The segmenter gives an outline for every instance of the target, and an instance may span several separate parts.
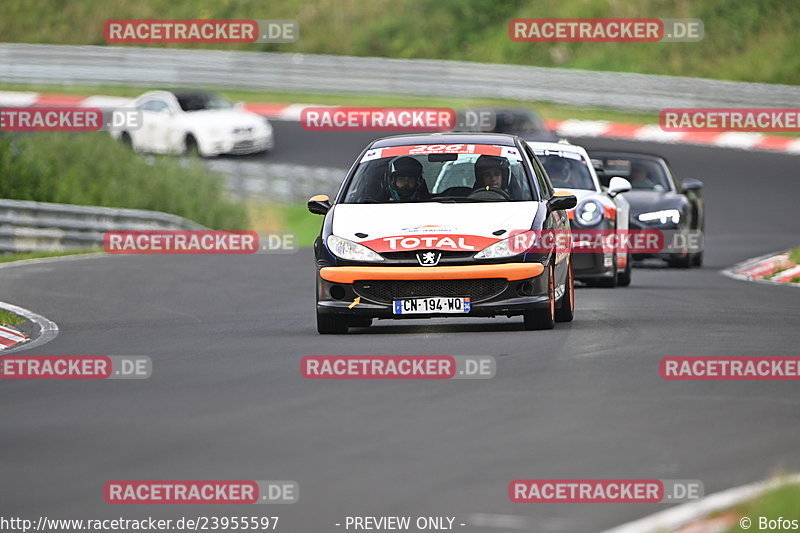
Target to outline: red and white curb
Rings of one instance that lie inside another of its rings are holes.
[[[800,154],[800,138],[779,136],[745,132],[724,132],[720,133],[698,132],[665,132],[657,125],[648,125],[569,119],[571,120],[548,120],[547,125],[559,135],[567,137],[600,137],[654,142],[668,144],[690,144],[762,151],[783,152],[793,154]],[[99,95],[90,96],[55,94],[31,92],[20,92],[0,91],[0,107],[55,106],[68,106],[110,108],[120,107],[130,104],[134,99]],[[308,107],[338,107],[307,104],[263,103],[245,103],[243,108],[274,120],[287,121],[299,121],[302,110]]]
[[[800,138],[764,135],[759,133],[739,132],[665,132],[657,125],[642,125],[610,122],[605,121],[567,120],[560,121],[548,120],[546,124],[560,135],[571,137],[602,137],[654,142],[664,144],[691,144],[732,148],[747,150],[772,151],[800,154]]]
[[[21,332],[7,326],[0,326],[0,351],[13,347],[28,340],[28,336]]]
[[[790,283],[791,279],[800,276],[800,266],[789,260],[788,252],[774,253],[747,260],[722,271],[723,274],[734,279],[772,284],[777,285],[800,287],[800,283]],[[780,273],[769,279],[765,279],[766,276],[774,275],[776,271]]]
[[[16,305],[0,301],[0,309],[14,313],[25,318],[36,325],[38,332],[36,336],[30,337],[18,331],[6,326],[0,326],[0,352],[14,348],[26,350],[42,345],[52,340],[58,335],[59,329],[56,323],[40,315],[29,310]],[[12,262],[6,265],[11,266]]]
[[[788,484],[800,484],[800,475],[796,474],[771,481],[754,483],[720,492],[706,497],[699,501],[683,504],[638,520],[608,530],[603,533],[721,533],[728,530],[740,517],[736,516],[725,516],[713,519],[707,518],[710,514],[727,511],[733,507],[758,497],[767,492]],[[754,517],[747,517],[752,521]]]

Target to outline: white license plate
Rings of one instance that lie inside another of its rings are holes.
[[[431,298],[420,298],[399,300],[395,300],[393,314],[427,314],[440,313],[444,314],[451,313],[469,313],[471,303],[469,298],[429,297]]]

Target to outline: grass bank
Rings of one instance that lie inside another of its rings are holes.
[[[406,58],[445,59],[595,70],[619,71],[773,83],[800,84],[800,31],[800,5],[790,0],[763,0],[756,2],[732,2],[728,0],[630,0],[623,2],[607,0],[564,0],[557,2],[532,2],[524,0],[330,0],[273,0],[268,3],[257,0],[176,2],[169,0],[85,0],[81,2],[59,2],[23,0],[0,1],[0,34],[5,42],[105,45],[102,28],[107,19],[290,19],[298,21],[301,33],[297,42],[284,44],[196,44],[168,46]],[[704,38],[701,42],[671,43],[513,43],[508,34],[508,21],[517,18],[696,18],[704,22]]]
[[[0,198],[97,206],[130,208],[161,211],[185,217],[210,228],[224,230],[239,230],[248,228],[247,214],[244,207],[226,199],[223,193],[223,176],[207,171],[201,162],[173,157],[143,157],[126,148],[105,133],[97,132],[86,134],[45,133],[0,137]]]

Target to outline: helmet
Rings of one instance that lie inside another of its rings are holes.
[[[552,181],[558,182],[569,183],[572,168],[570,162],[560,157],[554,156],[550,157],[544,158],[543,165]]]
[[[475,181],[475,187],[477,188],[482,187],[482,181],[480,178],[481,173],[490,169],[500,169],[502,176],[502,188],[507,188],[509,183],[509,177],[510,173],[508,160],[504,157],[485,155],[479,156],[474,165]]]
[[[413,157],[403,156],[392,161],[389,166],[387,176],[387,185],[391,198],[395,200],[414,200],[418,199],[424,186],[425,188],[423,177],[423,167],[421,163]],[[412,177],[416,178],[416,182],[414,186],[405,188],[399,188],[396,184],[396,177]]]

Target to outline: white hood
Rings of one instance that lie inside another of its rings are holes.
[[[529,230],[540,204],[532,202],[496,202],[447,204],[432,202],[385,204],[338,204],[334,207],[332,231],[334,235],[356,242],[363,243],[379,252],[396,249],[397,239],[385,239],[393,237],[435,236],[444,242],[425,240],[417,246],[404,246],[400,249],[435,248],[454,250],[478,250],[493,242],[509,237],[514,230]],[[499,230],[506,230],[502,235],[492,235]],[[366,234],[366,237],[358,237],[355,233]]]

